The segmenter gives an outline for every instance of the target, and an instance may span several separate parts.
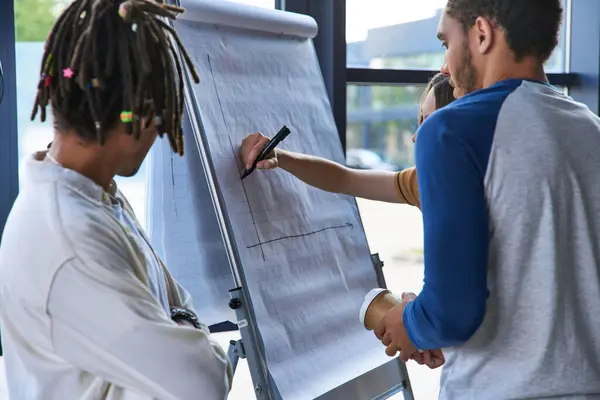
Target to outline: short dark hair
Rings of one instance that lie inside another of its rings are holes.
[[[543,62],[548,60],[558,43],[558,37],[563,15],[561,0],[448,0],[446,11],[448,15],[458,20],[466,30],[472,27],[478,17],[486,17],[501,27],[505,32],[507,42],[514,54],[516,61],[521,61],[524,57],[533,56]]]
[[[75,0],[61,14],[49,35],[42,61],[37,94],[31,119],[40,111],[42,121],[46,120],[46,107],[50,101],[56,127],[59,131],[72,130],[82,139],[103,144],[111,130],[123,122],[129,134],[139,137],[143,125],[155,121],[160,136],[167,135],[173,151],[183,155],[181,123],[183,112],[183,70],[178,54],[179,49],[195,81],[199,80],[192,63],[175,32],[161,17],[173,19],[184,9],[151,0]]]
[[[421,97],[420,104],[422,105],[427,97],[431,90],[433,90],[436,104],[435,103],[436,110],[444,107],[453,102],[455,98],[453,93],[454,89],[450,83],[450,78],[442,73],[438,73],[432,77],[428,83]],[[418,125],[422,124],[424,119],[421,111],[419,112]]]

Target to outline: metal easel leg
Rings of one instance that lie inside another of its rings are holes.
[[[386,288],[385,277],[384,279],[383,271],[384,263],[380,258],[379,253],[374,253],[376,254],[371,254],[371,258],[376,274],[379,287],[384,288]]]
[[[240,357],[247,359],[251,377],[253,382],[255,395],[258,400],[270,400],[275,398],[273,388],[269,381],[270,377],[265,365],[260,354],[259,345],[258,329],[255,324],[255,321],[251,320],[247,308],[245,307],[243,290],[242,287],[230,290],[230,298],[229,307],[236,312],[237,325],[242,339],[235,341],[231,341],[228,350],[228,356],[231,361],[234,372]]]
[[[407,368],[405,363],[398,359],[398,362],[402,377],[402,384],[404,388],[402,392],[404,400],[414,400],[414,397]],[[387,288],[383,272],[384,262],[380,258],[379,253],[374,253],[376,254],[371,254],[371,257],[376,274],[379,287],[383,288]]]
[[[410,381],[407,368],[405,363],[400,360],[398,360],[403,377],[403,381],[402,381],[404,388],[402,392],[404,400],[414,400],[414,397],[411,384]]]
[[[241,340],[231,340],[228,349],[227,354],[231,364],[233,373],[235,374],[238,362],[240,358],[245,359],[246,355],[244,351],[243,344]]]

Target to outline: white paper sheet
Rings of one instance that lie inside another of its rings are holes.
[[[230,2],[222,0],[180,0],[181,5],[187,10],[179,19],[211,25],[224,26],[246,30],[263,32],[311,39],[315,37],[318,31],[316,22],[310,17],[305,15],[258,7],[237,2]]]
[[[149,201],[147,223],[151,241],[174,277],[193,297],[195,308],[199,318],[205,324],[210,325],[228,320],[235,321],[235,313],[228,307],[229,297],[228,291],[234,288],[232,275],[213,207],[196,144],[187,117],[182,128],[189,134],[184,137],[185,154],[183,158],[173,153],[167,140],[157,140],[151,151],[148,172],[148,196]]]
[[[313,47],[310,40],[183,21],[178,21],[175,27],[196,64],[202,83],[193,87],[218,183],[221,190],[253,304],[261,337],[264,343],[268,368],[283,399],[312,399],[388,361],[380,342],[362,327],[357,316],[364,296],[377,282],[355,200],[349,197],[331,194],[309,187],[284,171],[257,171],[242,182],[240,178],[243,168],[238,159],[239,144],[247,134],[259,130],[273,136],[285,123],[292,131],[280,147],[316,155],[343,162],[343,154]]]

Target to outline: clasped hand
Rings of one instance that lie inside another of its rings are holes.
[[[392,358],[400,351],[400,359],[405,362],[411,359],[422,365],[426,365],[432,369],[438,368],[444,364],[445,358],[441,349],[418,351],[408,337],[406,329],[403,323],[403,315],[404,309],[408,303],[415,300],[417,296],[413,293],[403,293],[401,303],[390,310],[380,322],[375,330],[375,334],[382,342],[386,348],[386,354]]]

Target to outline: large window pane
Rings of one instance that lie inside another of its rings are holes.
[[[448,0],[421,0],[417,2],[406,0],[347,0],[347,26],[346,30],[347,42],[347,67],[367,68],[416,69],[439,69],[444,60],[444,51],[436,37],[437,27],[442,10]],[[565,72],[566,54],[567,11],[565,17],[558,47],[546,66],[548,72]],[[565,7],[571,0],[563,0]]]
[[[419,108],[419,100],[426,85],[394,86],[364,86],[348,85],[347,90],[347,164],[353,167],[375,169],[400,169],[414,165],[414,150],[411,138],[417,127],[417,119]],[[407,205],[393,204],[357,199],[367,238],[372,252],[378,252],[385,264],[384,273],[388,287],[397,294],[408,291],[419,293],[422,287],[423,275],[423,233],[421,212],[417,208]],[[430,399],[437,398],[439,375],[439,370],[430,370],[413,362],[407,364],[416,399]]]
[[[417,126],[418,102],[426,85],[408,86],[359,86],[349,85],[347,89],[347,113],[348,117],[347,134],[348,155],[352,156],[359,148],[361,153],[365,154],[364,150],[368,150],[378,155],[382,162],[394,165],[399,169],[413,164],[413,153],[411,137]]]
[[[32,122],[29,120],[35,97],[44,42],[57,16],[59,4],[53,0],[21,0],[15,2],[16,56],[17,86],[17,103],[19,142],[19,163],[20,169],[19,174],[21,181],[23,177],[23,162],[27,156],[38,150],[44,149],[52,139],[52,122],[40,123],[38,119]]]

